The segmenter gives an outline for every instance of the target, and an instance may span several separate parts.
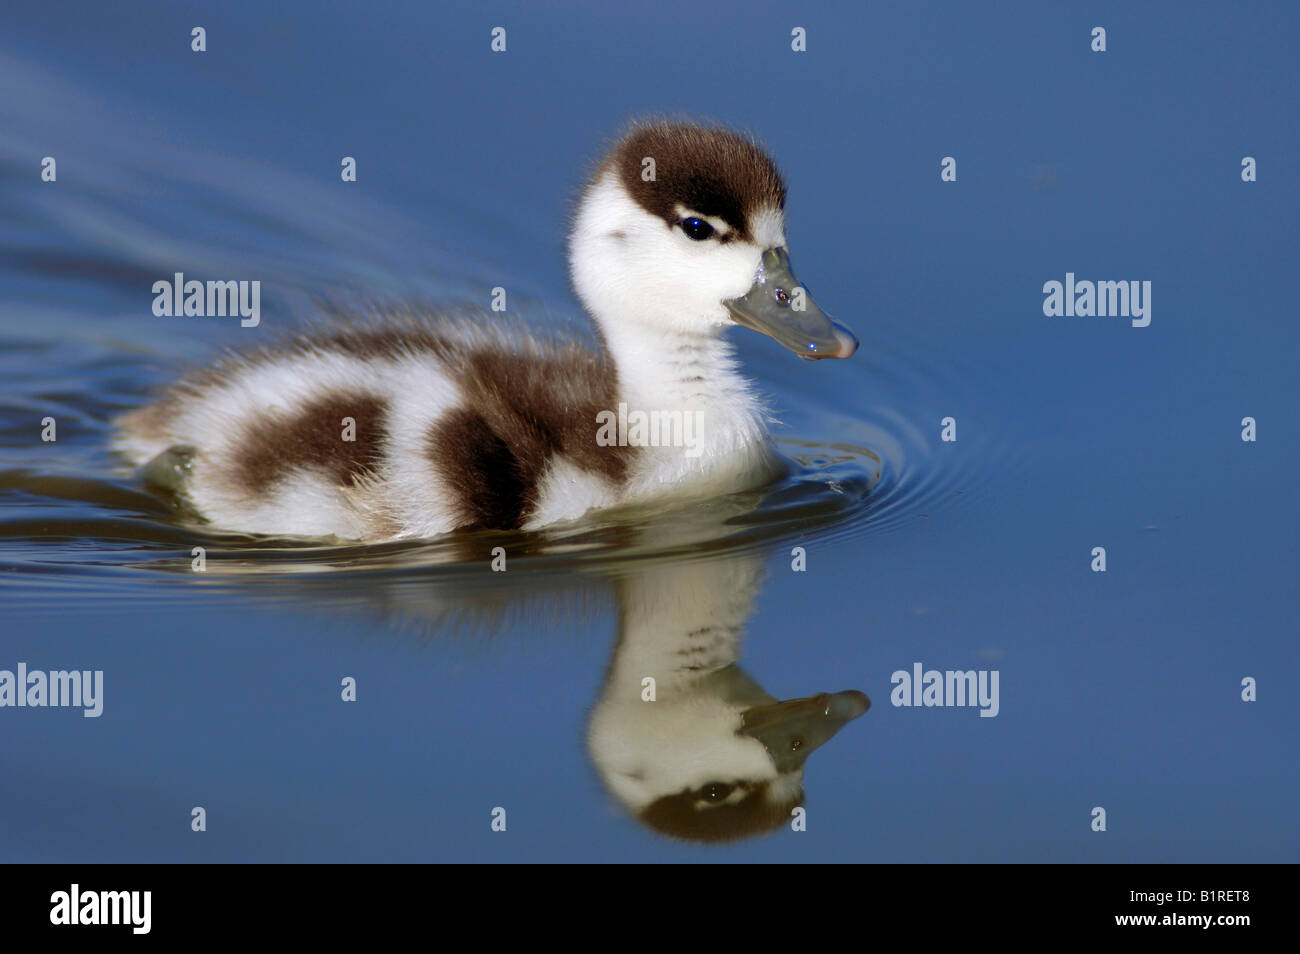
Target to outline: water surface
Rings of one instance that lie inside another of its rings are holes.
[[[1297,607],[1294,264],[1296,257],[1295,13],[1281,4],[1232,15],[1186,5],[1110,14],[1111,52],[1090,55],[1078,16],[1029,4],[988,12],[852,5],[806,15],[810,52],[792,60],[784,7],[748,4],[745,19],[678,3],[614,12],[595,5],[559,19],[532,8],[228,6],[203,12],[210,52],[189,53],[190,13],[144,4],[15,10],[0,55],[0,122],[0,667],[103,669],[104,715],[52,709],[0,709],[0,856],[8,860],[650,860],[1117,861],[1296,860]],[[714,117],[754,131],[774,149],[790,183],[790,244],[799,275],[864,344],[851,362],[801,363],[770,341],[736,331],[744,365],[772,400],[794,476],[775,487],[683,508],[604,517],[560,531],[365,547],[247,537],[194,525],[109,453],[110,424],[192,363],[290,328],[334,295],[482,303],[497,284],[525,319],[582,330],[562,259],[566,211],[586,165],[630,116],[653,110]],[[633,817],[588,739],[597,724],[632,751],[642,722],[610,712],[623,663],[669,649],[701,624],[744,634],[711,650],[709,691],[742,707],[855,689],[873,703],[809,756],[802,777],[808,828],[718,844],[671,839]],[[151,283],[175,273],[263,281],[263,324],[153,317]],[[1043,318],[1041,285],[1065,276],[1153,281],[1153,323]],[[999,671],[1000,711],[892,706],[892,673],[924,668]],[[510,29],[506,56],[486,50],[494,16]],[[342,155],[358,156],[358,183],[338,181]],[[1240,156],[1258,157],[1259,182],[1240,182]],[[937,181],[943,155],[958,156],[958,182]],[[38,181],[44,155],[58,157],[58,183]],[[207,808],[208,831],[189,830],[194,805]],[[505,574],[489,569],[496,545],[511,554]],[[1243,678],[1258,680],[1259,701],[1241,702]],[[1244,416],[1258,420],[1258,441],[1240,440]],[[1108,831],[1091,831],[1093,807],[1106,807]],[[57,419],[58,441],[40,441],[44,417]],[[507,832],[490,831],[493,808],[507,809]],[[357,680],[357,702],[339,700],[344,677]],[[1090,570],[1095,546],[1107,548],[1107,572]],[[691,64],[726,62],[703,83]]]

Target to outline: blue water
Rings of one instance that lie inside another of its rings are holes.
[[[998,5],[830,4],[809,14],[784,4],[575,4],[563,15],[532,4],[214,4],[205,9],[144,2],[14,7],[0,43],[0,666],[104,670],[104,714],[0,707],[0,857],[7,861],[294,860],[1295,861],[1300,853],[1296,620],[1300,606],[1295,275],[1298,251],[1297,9],[1289,4]],[[651,112],[720,119],[769,144],[787,175],[790,252],[821,305],[857,332],[863,348],[850,362],[799,363],[769,340],[736,331],[745,366],[780,411],[779,439],[802,470],[771,492],[542,539],[510,537],[511,569],[498,575],[441,541],[406,547],[331,547],[234,537],[191,526],[108,452],[109,422],[193,363],[309,318],[320,295],[485,302],[491,286],[508,286],[513,309],[541,324],[582,324],[563,263],[565,218],[587,167],[629,118]],[[807,828],[720,845],[669,840],[639,823],[605,788],[586,741],[630,593],[679,586],[752,597],[739,666],[776,699],[857,688],[873,705],[807,759]],[[151,286],[174,273],[263,281],[263,324],[153,317]],[[1077,278],[1152,282],[1152,321],[1044,317],[1042,284]],[[1000,712],[891,705],[892,673],[924,668],[999,671]],[[340,157],[357,157],[358,182],[339,181]],[[57,158],[57,183],[39,181],[41,157]],[[208,548],[208,571],[189,571],[194,545]],[[957,182],[940,182],[941,157],[957,158]],[[808,52],[789,51],[794,25],[807,28]],[[207,28],[207,53],[189,51],[194,25]],[[1258,182],[1240,180],[1241,157],[1256,157]],[[192,806],[207,808],[207,832],[190,831]],[[507,27],[507,53],[488,50],[496,25]],[[1089,50],[1094,25],[1107,27],[1107,52]],[[58,419],[58,441],[39,440],[44,416]],[[357,702],[339,700],[343,677],[357,679]],[[805,547],[807,572],[791,571],[792,547]],[[507,809],[507,831],[490,830],[493,808]],[[1257,441],[1241,440],[1243,417],[1257,420]],[[1244,678],[1257,680],[1258,702],[1241,700]],[[939,438],[944,417],[956,419],[956,442]]]

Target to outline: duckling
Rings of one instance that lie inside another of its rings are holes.
[[[426,316],[319,332],[235,356],[182,378],[154,403],[121,417],[114,446],[134,465],[185,460],[185,495],[198,514],[218,529],[373,541],[430,537],[466,529],[539,529],[600,509],[672,496],[701,497],[748,489],[770,482],[786,465],[770,440],[764,406],[739,368],[726,331],[735,324],[759,331],[805,358],[846,358],[858,349],[853,333],[824,314],[792,274],[785,239],[785,185],[772,159],[751,140],[727,129],[659,121],[635,126],[613,145],[584,188],[571,226],[569,263],[572,283],[598,330],[594,348],[481,318]]]
[[[619,639],[601,694],[588,723],[589,755],[606,787],[639,822],[672,837],[700,841],[730,840],[765,833],[791,821],[793,808],[804,805],[803,770],[808,755],[869,708],[869,698],[855,689],[778,702],[737,666],[740,636],[761,582],[761,559],[748,555],[725,560],[651,565],[630,574],[619,583]],[[654,699],[648,699],[646,677],[654,678]]]

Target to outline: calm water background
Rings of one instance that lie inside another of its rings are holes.
[[[848,4],[806,13],[763,2],[716,13],[703,4],[576,5],[563,16],[523,4],[224,4],[200,11],[139,2],[14,6],[0,44],[0,667],[105,669],[105,711],[0,710],[0,856],[5,860],[1297,860],[1297,387],[1297,12],[1294,5],[998,5]],[[107,452],[108,421],[193,362],[309,316],[312,295],[345,293],[482,302],[498,283],[530,320],[581,323],[562,255],[565,218],[586,166],[631,115],[675,111],[746,127],[772,146],[788,178],[791,255],[821,304],[856,330],[864,346],[852,362],[804,364],[758,336],[736,336],[747,366],[779,408],[785,446],[809,468],[791,511],[765,503],[736,538],[702,538],[690,552],[769,563],[741,664],[775,696],[861,688],[875,705],[808,761],[808,829],[721,848],[670,843],[637,826],[603,791],[582,741],[616,632],[611,579],[636,571],[631,555],[597,536],[523,556],[499,582],[480,564],[446,566],[437,547],[334,551],[217,537],[176,522]],[[190,277],[262,280],[263,324],[153,317],[151,283],[181,269]],[[920,661],[929,669],[998,668],[1001,714],[890,706],[890,674]],[[1041,285],[1070,271],[1082,278],[1151,280],[1153,321],[1043,318]],[[186,573],[195,541],[213,548],[209,574]],[[939,183],[939,157],[958,157],[958,183]],[[341,676],[358,678],[359,702],[338,702]],[[789,52],[792,25],[808,28],[809,53]],[[1089,52],[1091,26],[1108,28],[1109,52]],[[207,807],[209,832],[189,831],[190,806]],[[343,155],[358,157],[358,183],[338,181]],[[487,50],[494,25],[508,28],[508,54]],[[489,810],[508,808],[508,833],[489,832]],[[1259,159],[1259,182],[1239,181],[1243,155]],[[58,184],[38,181],[44,155],[58,159]],[[59,419],[58,443],[39,442],[43,416]],[[193,25],[207,27],[208,53],[189,52]],[[939,419],[957,418],[958,442],[939,442]],[[793,544],[808,548],[808,572],[790,572]],[[1258,679],[1259,702],[1239,701],[1242,677]],[[1108,572],[1090,572],[1090,550],[1107,547]],[[1258,419],[1258,442],[1240,441],[1242,417]],[[1106,834],[1088,828],[1096,805],[1110,815]]]

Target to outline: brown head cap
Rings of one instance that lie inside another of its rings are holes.
[[[743,239],[752,239],[747,225],[754,214],[763,208],[783,208],[787,189],[773,160],[752,141],[726,129],[663,121],[636,126],[614,147],[602,169],[614,168],[626,190],[642,208],[673,226],[679,219],[679,206],[701,215],[721,218]],[[649,178],[647,158],[653,159],[654,178]]]
[[[658,798],[640,813],[641,822],[660,833],[677,839],[704,842],[719,842],[732,841],[768,833],[788,822],[793,808],[804,803],[804,793],[801,786],[794,792],[781,797],[772,797],[768,783],[764,782],[746,793],[742,799],[732,804],[700,807],[696,792],[686,791]]]

